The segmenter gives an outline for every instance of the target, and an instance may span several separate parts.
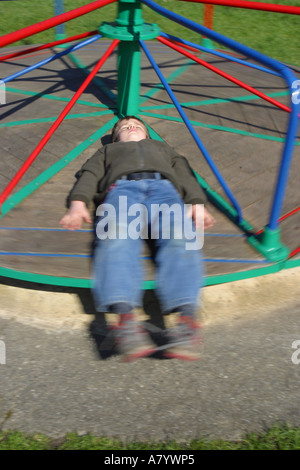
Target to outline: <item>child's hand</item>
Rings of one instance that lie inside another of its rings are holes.
[[[69,230],[79,230],[82,226],[82,222],[84,221],[87,223],[92,223],[92,219],[88,210],[85,203],[81,201],[72,201],[70,207],[66,213],[59,222],[62,227]]]
[[[206,210],[206,208],[204,208],[204,230],[209,228],[213,226],[215,223],[215,218],[211,215],[209,211]]]
[[[215,220],[213,216],[207,210],[203,205],[199,204],[195,204],[193,205],[192,205],[187,215],[193,218],[196,228],[205,230],[213,226],[215,222]]]

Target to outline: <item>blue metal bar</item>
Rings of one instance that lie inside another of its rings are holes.
[[[162,7],[151,0],[140,0],[147,6],[163,16],[196,32],[226,46],[231,49],[250,57],[256,61],[263,64],[279,73],[281,77],[285,80],[289,88],[291,96],[291,109],[287,133],[274,195],[268,226],[272,231],[277,228],[288,178],[288,177],[295,139],[297,135],[299,106],[297,100],[292,100],[292,91],[296,78],[292,70],[282,63],[238,42],[220,34],[193,21],[183,17]]]
[[[299,108],[298,100],[294,100],[292,95],[293,91],[293,84],[295,81],[294,73],[290,69],[286,68],[282,71],[285,79],[288,84],[291,95],[291,110],[285,142],[284,148],[277,179],[277,183],[274,195],[268,227],[272,230],[276,229],[279,221],[289,174],[293,153],[295,140],[297,133],[299,122],[298,116]]]
[[[92,43],[101,38],[102,36],[98,34],[98,35],[92,37],[80,43],[73,45],[59,53],[58,53],[39,62],[22,70],[3,79],[2,78],[2,82],[6,83],[15,79],[25,74],[30,72],[47,64],[52,61],[56,60],[65,55],[75,51]]]
[[[190,122],[170,87],[160,70],[150,53],[146,46],[144,41],[140,41],[142,47],[148,59],[158,76],[169,95],[181,117],[186,125],[191,134],[202,153],[204,157],[212,169],[217,179],[235,208],[237,212],[239,224],[242,220],[242,216],[241,209],[235,198],[211,157],[210,156],[196,132]]]
[[[281,73],[282,69],[287,67],[283,64],[251,48],[220,34],[193,21],[181,16],[162,7],[151,0],[140,0],[146,5],[163,16],[184,26],[198,33],[224,45],[238,52],[250,57]]]
[[[207,53],[235,62],[248,67],[277,76],[281,76],[280,74],[269,69],[258,65],[249,63],[244,60],[240,59],[218,51],[205,47],[177,37],[161,32],[160,35],[168,39],[179,42],[188,46],[194,47],[194,48]]]

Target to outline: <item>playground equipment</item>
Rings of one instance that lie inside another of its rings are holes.
[[[298,247],[291,249],[282,242],[280,222],[300,209],[296,206],[289,214],[281,215],[297,136],[299,109],[299,100],[295,92],[296,74],[287,66],[193,21],[187,19],[158,5],[151,0],[119,0],[116,20],[111,23],[103,21],[98,30],[63,38],[64,34],[61,30],[53,42],[8,53],[0,56],[0,65],[20,57],[65,44],[66,48],[45,59],[17,71],[1,79],[5,87],[10,82],[42,68],[56,60],[68,56],[76,63],[75,53],[103,38],[110,38],[112,42],[75,93],[13,177],[0,195],[1,218],[3,223],[8,214],[37,189],[73,161],[66,156],[19,191],[12,194],[29,169],[91,83],[99,83],[98,73],[117,49],[117,97],[102,81],[99,87],[114,104],[104,112],[114,116],[94,135],[93,139],[102,137],[114,124],[118,116],[133,115],[152,118],[156,116],[141,108],[141,53],[143,52],[179,115],[179,121],[184,123],[188,131],[206,162],[225,196],[213,189],[197,171],[196,176],[213,204],[227,217],[259,255],[249,262],[259,264],[260,268],[207,276],[206,283],[218,283],[267,273],[300,265]],[[275,188],[274,192],[268,221],[259,232],[245,219],[241,205],[200,137],[195,123],[191,123],[186,106],[181,104],[146,43],[155,40],[184,57],[243,89],[285,113],[287,117],[287,125]],[[284,80],[288,91],[289,103],[284,103],[237,78],[199,56],[199,51],[262,73]],[[142,11],[144,6],[210,40],[222,45],[247,59],[238,57],[189,42],[162,32],[158,24],[148,24],[144,22]],[[89,4],[1,37],[0,47],[7,46],[19,40],[57,26],[110,4],[117,0],[99,0]],[[89,279],[62,275],[57,268],[59,276],[9,268],[0,262],[0,276],[61,285],[89,286]],[[286,7],[282,9],[274,5],[272,10],[299,15],[300,7]],[[0,253],[0,259],[22,255],[17,251],[4,249]],[[257,5],[252,2],[238,1],[233,6],[252,8]],[[88,145],[83,143],[75,153],[79,155]],[[151,129],[151,137],[161,139],[157,132]],[[220,4],[220,0],[215,2],[206,0],[202,3]],[[259,4],[262,9],[272,7]],[[34,256],[34,252],[28,252],[27,256]],[[145,287],[154,285],[148,281]],[[9,230],[5,224],[0,228]]]

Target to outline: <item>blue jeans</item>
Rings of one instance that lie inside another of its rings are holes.
[[[170,181],[148,179],[135,181],[119,180],[110,188],[103,204],[98,208],[97,214],[96,231],[97,235],[95,245],[93,268],[93,292],[97,311],[109,312],[111,305],[120,302],[126,302],[134,308],[142,307],[143,292],[142,285],[144,279],[142,253],[143,255],[144,238],[151,237],[154,241],[156,249],[155,261],[156,269],[156,291],[164,313],[168,313],[185,304],[197,305],[198,294],[202,281],[202,261],[199,249],[187,249],[187,243],[191,243],[193,229],[189,231],[183,228],[185,218],[178,213],[184,214],[184,204],[179,194]],[[176,204],[176,211],[170,211],[170,206]],[[193,227],[190,220],[189,226]],[[157,211],[158,205],[161,210]]]

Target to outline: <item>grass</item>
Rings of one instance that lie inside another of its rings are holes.
[[[214,6],[214,29],[220,33],[268,55],[276,59],[292,65],[300,65],[299,45],[300,39],[300,21],[299,16],[219,6]],[[17,2],[0,2],[0,36],[51,17],[54,15],[54,0],[21,0]],[[104,21],[113,21],[117,13],[117,5],[113,4],[70,21],[66,25],[66,34],[70,36],[78,33],[96,29]],[[171,22],[148,8],[144,6],[143,13],[146,22],[158,23],[162,31],[199,43],[201,39],[197,34],[175,23]],[[204,5],[175,0],[156,0],[157,3],[170,10],[202,24]],[[51,29],[25,39],[15,44],[31,44],[44,43],[53,40],[55,30]],[[85,0],[64,0],[65,10],[69,11],[92,2]],[[273,0],[269,3],[300,6],[300,0]]]
[[[80,436],[75,433],[71,433],[59,439],[51,439],[39,434],[31,435],[27,435],[18,431],[14,431],[0,432],[0,450],[87,450],[142,451],[147,450],[170,451],[228,450],[300,450],[300,428],[292,428],[288,426],[280,426],[276,425],[264,433],[260,434],[251,433],[238,442],[232,441],[211,440],[211,441],[201,439],[192,441],[188,444],[181,444],[174,441],[163,443],[150,443],[134,442],[126,444],[116,440],[105,438],[101,438],[91,435]]]

